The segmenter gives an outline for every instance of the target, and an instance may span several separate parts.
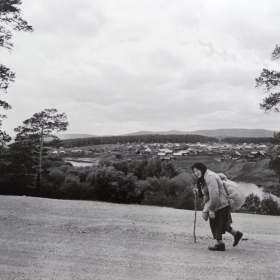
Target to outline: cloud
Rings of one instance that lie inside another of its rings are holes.
[[[14,33],[15,51],[10,54],[1,50],[2,62],[17,73],[16,82],[3,99],[7,100],[14,108],[7,113],[9,118],[2,123],[6,130],[10,130],[35,113],[46,108],[55,108],[67,113],[69,120],[69,133],[122,134],[139,130],[186,130],[234,127],[277,128],[276,114],[264,115],[259,108],[259,104],[264,96],[263,92],[255,89],[255,78],[259,76],[263,67],[277,69],[278,61],[270,62],[270,55],[276,44],[280,34],[278,30],[280,5],[277,1],[247,1],[219,0],[194,2],[181,0],[173,2],[168,0],[138,1],[120,0],[94,1],[86,0],[78,1],[30,0],[23,2],[22,9],[25,17],[35,30],[33,34]]]

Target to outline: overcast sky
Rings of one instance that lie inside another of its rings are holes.
[[[97,135],[117,135],[144,130],[161,131],[174,130],[189,131],[201,129],[240,128],[259,128],[279,131],[280,114],[272,113],[266,114],[258,107],[267,93],[255,88],[255,80],[264,68],[280,70],[280,60],[270,61],[271,53],[280,40],[280,0],[264,0],[203,0],[197,1],[183,0],[24,0],[22,5],[23,17],[35,28],[33,33],[15,33],[13,39],[14,51],[10,53],[4,49],[0,50],[1,62],[16,73],[16,81],[7,93],[1,93],[1,99],[10,103],[13,108],[6,113],[8,118],[4,120],[2,129],[14,136],[13,129],[35,113],[48,108],[55,108],[67,114],[69,123],[67,133],[83,133]]]

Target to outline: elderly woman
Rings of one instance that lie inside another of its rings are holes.
[[[233,246],[235,247],[239,242],[243,235],[243,233],[235,230],[231,227],[232,220],[229,203],[228,204],[227,194],[222,181],[218,174],[211,171],[202,163],[196,163],[192,166],[192,170],[197,178],[197,184],[198,188],[197,191],[199,196],[204,198],[205,202],[209,201],[209,218],[210,226],[214,240],[215,238],[217,243],[213,246],[209,246],[208,249],[214,251],[225,251],[225,245],[222,239],[222,235],[228,232],[234,236],[234,241]]]

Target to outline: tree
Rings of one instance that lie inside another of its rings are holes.
[[[261,202],[262,212],[261,210],[262,214],[269,215],[278,215],[280,209],[279,209],[277,201],[274,201],[271,196],[264,198]]]
[[[269,168],[275,171],[275,172],[279,177],[280,175],[280,158],[278,157],[274,158],[272,158],[269,162]]]
[[[272,92],[272,90],[277,89],[275,90],[279,89],[280,83],[280,72],[278,71],[273,70],[263,69],[262,73],[261,73],[259,78],[256,78],[256,87],[264,87],[265,92],[269,93],[269,96],[264,98],[262,103],[260,104],[260,108],[268,112],[272,110],[273,110],[278,113],[279,113],[280,96],[280,91],[278,92]],[[271,59],[274,60],[278,59],[280,56],[280,46],[277,45],[272,53]]]
[[[18,7],[22,4],[21,0],[1,0],[0,5],[0,47],[6,48],[9,52],[13,50],[13,45],[11,41],[13,35],[12,31],[26,31],[31,32],[33,31],[33,27],[29,25],[21,16],[21,9]],[[15,73],[13,72],[7,67],[0,63],[0,90],[6,92],[11,83],[15,82]],[[7,142],[11,140],[10,136],[5,132],[0,130],[0,141],[3,141]],[[6,102],[0,99],[0,107],[6,110],[12,107]],[[0,129],[2,124],[2,119],[6,118],[6,115],[0,114]]]
[[[40,178],[42,170],[42,162],[43,150],[45,146],[56,146],[60,142],[58,137],[51,133],[55,131],[58,132],[67,130],[68,123],[65,113],[59,114],[56,109],[45,109],[45,110],[35,114],[30,118],[24,121],[22,126],[17,127],[13,130],[17,133],[14,143],[10,145],[11,151],[16,153],[19,151],[19,147],[28,152],[30,159],[35,163],[33,164],[37,169],[37,182],[36,186],[37,190],[37,195],[40,196]],[[28,150],[23,147],[29,146]]]
[[[264,98],[262,103],[260,104],[260,108],[267,112],[273,110],[278,113],[280,112],[279,108],[280,102],[280,92],[279,88],[280,84],[280,72],[273,70],[263,69],[263,70],[259,78],[256,78],[256,87],[264,87],[265,92],[269,93],[269,96]],[[270,168],[274,170],[279,176],[280,172],[280,163],[278,159],[279,158],[270,160]],[[280,46],[277,45],[272,53],[271,58],[273,60],[280,58]],[[271,142],[275,144],[280,144],[280,133],[274,133],[274,138],[271,139]],[[275,90],[278,91],[279,92],[275,92]]]

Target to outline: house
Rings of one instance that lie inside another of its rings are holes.
[[[163,149],[159,149],[159,153],[160,152],[167,154],[172,154],[173,152],[173,151],[167,148]]]
[[[146,148],[143,152],[144,153],[151,153],[152,150],[150,148]]]
[[[255,158],[261,158],[265,156],[265,153],[261,151],[254,151],[253,153],[252,151],[250,155],[254,157]]]
[[[256,159],[254,155],[248,154],[250,155],[246,155],[245,158],[249,161],[255,160]]]
[[[165,161],[169,161],[174,158],[173,157],[172,155],[166,155],[162,157],[161,156],[160,160]]]
[[[188,149],[186,150],[181,150],[182,155],[189,155],[191,151],[194,151],[192,149]]]
[[[173,156],[184,156],[189,154],[189,150],[181,150],[181,151],[174,153],[173,152]]]
[[[243,147],[245,148],[243,149],[252,150],[253,149],[252,146],[248,145]]]
[[[179,152],[173,153],[173,156],[183,156],[182,152],[181,151]]]
[[[189,149],[188,151],[188,155],[196,155],[197,153],[197,151],[195,150]]]
[[[221,148],[218,146],[209,146],[208,149],[212,151],[217,151]]]
[[[82,153],[82,150],[71,150],[71,153],[79,154]]]
[[[231,159],[231,156],[227,155],[223,155],[220,157],[221,161],[227,161]]]
[[[268,149],[268,146],[267,146],[265,144],[257,146],[258,149]]]
[[[242,157],[242,156],[239,152],[235,151],[235,152],[231,154],[232,159],[238,159]]]

